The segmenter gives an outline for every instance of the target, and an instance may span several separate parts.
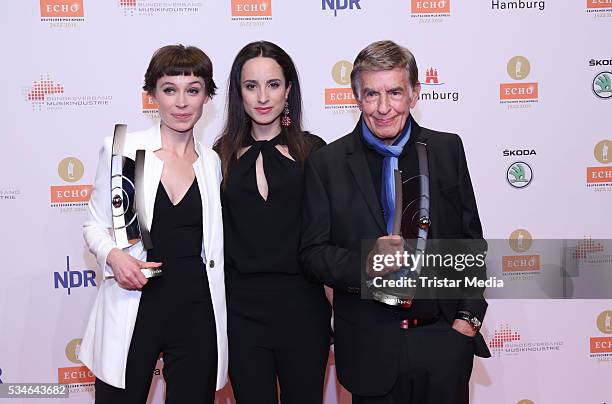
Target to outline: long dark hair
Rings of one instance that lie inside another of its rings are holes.
[[[245,139],[251,135],[252,121],[244,109],[241,91],[241,74],[243,66],[248,60],[257,57],[264,57],[274,59],[282,69],[286,86],[291,85],[287,101],[289,105],[290,126],[282,127],[281,142],[287,146],[291,155],[302,164],[308,154],[308,145],[302,130],[302,106],[301,93],[297,71],[293,62],[289,55],[276,44],[266,41],[258,41],[247,44],[239,51],[232,65],[230,75],[227,102],[227,116],[224,128],[215,142],[214,148],[220,156],[222,164],[222,170],[225,184],[230,176],[229,169],[232,159],[236,158],[238,150],[245,146]]]

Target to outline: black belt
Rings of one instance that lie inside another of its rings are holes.
[[[440,319],[436,317],[433,318],[409,318],[401,320],[400,321],[400,328],[402,329],[406,329],[419,327],[432,324],[438,321]]]

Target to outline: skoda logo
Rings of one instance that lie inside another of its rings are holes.
[[[612,72],[608,71],[603,71],[596,75],[593,80],[592,84],[592,88],[593,92],[598,98],[605,99],[610,99],[612,96]]]
[[[512,164],[508,167],[507,172],[507,180],[510,185],[515,188],[523,188],[529,185],[532,181],[533,177],[533,173],[531,167],[525,162],[520,161]]]

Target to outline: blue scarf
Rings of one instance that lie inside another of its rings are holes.
[[[393,228],[393,222],[395,211],[395,193],[394,170],[398,169],[398,159],[410,137],[411,129],[411,118],[409,117],[403,131],[398,137],[392,145],[388,145],[372,134],[362,118],[362,132],[363,138],[367,145],[384,157],[383,164],[381,187],[381,203],[388,234],[391,235]]]

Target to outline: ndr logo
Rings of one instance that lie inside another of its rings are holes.
[[[334,16],[338,16],[337,15],[338,10],[357,9],[361,10],[360,0],[322,0],[322,10],[326,10],[328,9],[334,11]]]
[[[92,286],[97,287],[95,280],[96,274],[94,270],[70,270],[69,256],[66,256],[66,269],[62,272],[54,272],[54,286],[56,290],[61,287],[67,290],[69,296],[71,292],[71,288],[86,287]]]

